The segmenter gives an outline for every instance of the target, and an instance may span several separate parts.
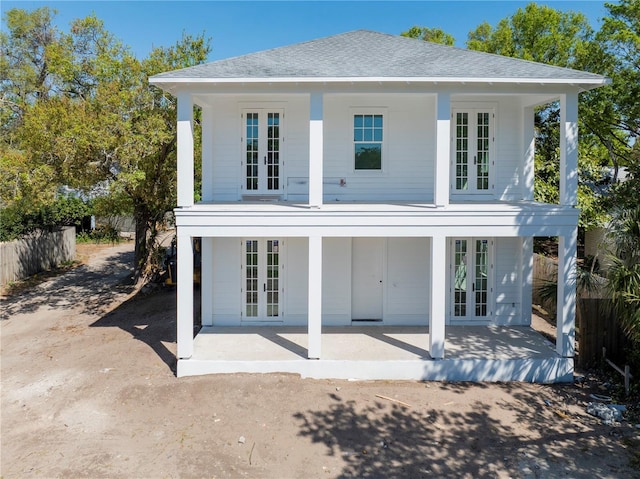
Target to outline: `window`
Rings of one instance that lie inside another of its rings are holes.
[[[383,115],[379,114],[354,114],[354,160],[355,170],[365,170],[382,171],[382,166],[383,121]]]

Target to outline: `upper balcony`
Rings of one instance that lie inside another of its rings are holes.
[[[402,94],[383,92],[377,93],[333,93],[252,95],[236,94],[201,94],[188,97],[181,110],[189,123],[181,132],[179,171],[179,207],[193,204],[192,160],[193,150],[190,122],[192,102],[197,101],[202,110],[202,200],[206,203],[294,203],[319,208],[326,204],[344,202],[374,203],[387,202],[444,206],[450,204],[532,202],[534,185],[534,106],[541,100],[541,95],[483,95],[407,92]],[[576,203],[576,163],[577,95],[559,95],[564,121],[561,138],[561,204],[572,206]]]

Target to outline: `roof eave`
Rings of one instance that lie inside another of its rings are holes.
[[[329,84],[392,84],[390,83],[445,85],[477,85],[481,84],[490,85],[500,84],[505,85],[523,85],[558,86],[562,85],[575,87],[583,91],[591,90],[611,83],[610,79],[605,77],[597,78],[485,78],[463,77],[278,77],[240,78],[178,77],[174,78],[158,77],[150,77],[148,82],[172,93],[184,87],[211,85],[255,85],[294,84],[298,85]]]

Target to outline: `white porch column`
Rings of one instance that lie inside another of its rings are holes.
[[[177,94],[177,206],[192,206],[194,202],[193,198],[194,194],[194,147],[193,124],[193,105],[191,94],[185,91],[179,91]]]
[[[561,95],[560,102],[560,199],[560,205],[573,206],[577,204],[578,171],[577,167],[578,155],[578,96],[575,92]]]
[[[557,327],[556,352],[563,357],[573,357],[575,350],[575,327],[576,305],[576,266],[577,244],[577,228],[573,228],[570,233],[559,237],[558,256],[557,297]]]
[[[179,359],[184,358],[190,358],[193,353],[193,327],[194,323],[193,312],[193,296],[193,258],[192,237],[189,235],[182,235],[178,228],[177,243],[177,355]]]
[[[323,93],[314,92],[310,94],[310,127],[309,150],[309,206],[316,208],[321,208],[323,201]]]
[[[450,142],[451,132],[450,128],[451,116],[451,105],[449,93],[437,93],[436,120],[436,156],[434,178],[434,204],[437,206],[447,206],[449,203],[450,185]]]
[[[431,278],[429,330],[429,350],[430,356],[434,359],[443,359],[445,350],[445,326],[446,304],[446,288],[445,284],[446,272],[446,236],[435,236],[431,238]]]
[[[322,297],[322,236],[310,236],[308,252],[309,257],[308,280],[308,359],[320,359],[321,355],[321,339]]]
[[[535,111],[533,107],[523,107],[523,142],[524,152],[522,172],[523,183],[522,190],[522,199],[528,201],[533,201],[534,197],[534,169],[535,147]]]
[[[213,258],[214,238],[210,237],[201,237],[201,244],[201,317],[203,326],[213,326]]]

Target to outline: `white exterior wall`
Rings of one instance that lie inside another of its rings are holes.
[[[503,201],[516,201],[522,198],[522,169],[521,165],[523,156],[521,126],[523,120],[521,107],[517,97],[506,97],[497,102],[498,106],[496,114],[495,136],[496,150],[496,169],[495,184],[496,198]]]
[[[429,238],[386,238],[386,261],[384,265],[383,312],[385,325],[427,325],[429,302]],[[203,291],[203,295],[212,294],[213,318],[203,318],[203,324],[219,326],[240,325],[243,320],[241,313],[243,308],[242,285],[242,251],[240,238],[214,238],[213,243],[213,292]],[[323,325],[351,325],[351,272],[352,238],[323,238],[323,270],[322,299]],[[283,245],[284,254],[282,274],[284,283],[281,308],[284,313],[281,319],[282,325],[305,325],[307,321],[308,295],[308,242],[306,238],[286,238]]]
[[[521,238],[496,238],[494,250],[495,254],[494,271],[494,288],[495,292],[494,323],[501,325],[517,325],[524,324],[522,317],[522,257],[523,247]]]
[[[325,200],[355,200],[360,201],[409,200],[432,201],[435,146],[435,130],[434,119],[435,97],[431,95],[387,95],[325,95],[324,122],[324,156]],[[382,113],[384,125],[383,148],[383,172],[354,171],[353,116],[355,112]],[[342,178],[345,186],[339,186]]]
[[[323,185],[325,201],[433,201],[434,187],[435,135],[435,94],[386,94],[370,95],[324,94],[324,175]],[[241,165],[242,153],[243,122],[240,116],[243,108],[283,108],[285,112],[283,124],[282,160],[283,198],[289,201],[308,202],[309,140],[309,95],[294,95],[235,95],[211,97],[203,109],[204,127],[209,129],[203,136],[203,201],[239,201],[244,193],[244,172]],[[493,186],[491,193],[495,199],[505,201],[520,200],[523,194],[522,165],[523,154],[522,135],[522,107],[517,97],[482,97],[482,101],[471,101],[470,97],[452,97],[452,108],[468,105],[490,105],[496,108],[494,127]],[[383,172],[354,171],[353,134],[353,111],[380,113],[384,114]]]
[[[307,95],[234,95],[212,97],[203,109],[203,118],[205,113],[212,123],[209,127],[212,131],[210,146],[203,150],[203,201],[239,201],[244,193],[244,171],[241,164],[243,147],[241,140],[244,136],[244,127],[241,115],[243,108],[283,108],[285,112],[283,123],[282,159],[286,162],[282,168],[282,177],[296,178],[297,177],[308,178],[309,132],[309,104]],[[285,195],[289,187],[285,180]],[[307,192],[307,184],[302,188]],[[206,156],[210,150],[212,155]],[[205,176],[210,171],[210,177]]]
[[[386,324],[419,325],[428,325],[429,309],[430,268],[429,263],[430,240],[426,238],[387,238],[387,263],[384,318]]]

